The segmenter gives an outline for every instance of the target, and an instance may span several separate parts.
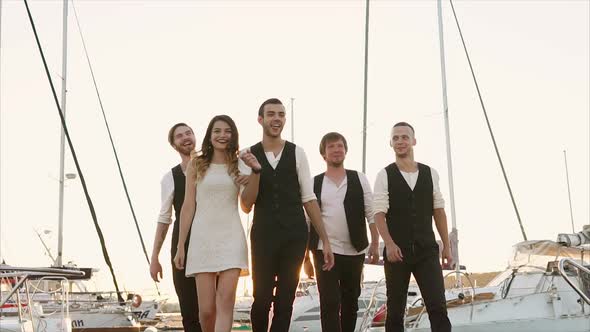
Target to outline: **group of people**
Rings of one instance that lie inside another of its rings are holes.
[[[258,121],[263,131],[263,141],[240,151],[238,130],[233,120],[227,115],[216,116],[210,121],[199,151],[195,151],[196,142],[193,130],[185,123],[177,123],[169,130],[168,141],[181,157],[181,163],[166,173],[161,181],[162,201],[149,273],[156,282],[162,278],[162,268],[158,256],[175,212],[171,249],[173,280],[178,297],[185,332],[224,332],[231,331],[237,284],[240,274],[248,269],[248,248],[238,209],[248,213],[255,210],[250,234],[251,268],[254,301],[250,312],[253,332],[288,332],[301,268],[307,253],[312,252],[319,293],[322,330],[326,332],[351,332],[355,330],[363,267],[366,259],[373,264],[379,261],[379,235],[385,243],[383,253],[387,292],[386,332],[404,331],[404,317],[410,274],[414,275],[421,291],[433,331],[452,331],[447,314],[439,251],[432,226],[433,219],[443,244],[442,263],[450,263],[451,257],[443,198],[439,189],[437,172],[428,166],[414,161],[413,149],[416,144],[414,127],[404,121],[392,127],[390,144],[395,154],[395,162],[379,171],[373,191],[364,173],[343,168],[348,147],[346,137],[334,131],[324,135],[319,145],[319,151],[326,163],[326,171],[312,178],[304,149],[280,137],[287,118],[285,109],[280,99],[272,98],[263,102],[258,111]],[[272,309],[272,322],[268,317]]]

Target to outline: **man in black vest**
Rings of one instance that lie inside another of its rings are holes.
[[[259,108],[258,121],[263,129],[263,137],[262,141],[241,153],[240,173],[250,174],[249,181],[241,195],[241,205],[244,212],[249,212],[254,204],[254,217],[250,235],[251,243],[253,290],[254,301],[251,310],[251,323],[254,332],[267,332],[269,323],[269,311],[272,302],[273,308],[273,316],[270,332],[285,332],[289,330],[296,290],[299,280],[300,271],[307,247],[308,229],[304,213],[304,208],[310,217],[313,225],[323,241],[327,240],[321,217],[321,213],[314,194],[307,158],[303,149],[281,138],[281,133],[286,121],[285,109],[280,100],[274,98],[265,101]],[[332,268],[334,260],[329,243],[324,249],[324,269],[328,270]]]
[[[174,207],[175,217],[171,245],[171,260],[175,257],[178,243],[180,215],[185,193],[185,171],[195,147],[195,138],[192,129],[184,123],[178,123],[171,128],[168,135],[169,144],[179,153],[182,162],[165,174],[161,182],[161,194],[162,202],[151,260],[150,273],[153,280],[157,282],[163,277],[161,265],[158,256],[172,220],[172,211]],[[178,270],[172,262],[172,275],[175,288],[178,297],[182,318],[183,327],[185,332],[201,332],[198,311],[198,302],[195,279],[191,277],[186,277],[184,270]],[[185,249],[187,253],[189,241],[187,238]]]
[[[367,250],[370,263],[377,263],[379,259],[378,247],[379,237],[373,218],[373,198],[369,182],[364,174],[353,170],[346,170],[343,165],[348,148],[346,139],[340,133],[332,132],[325,135],[320,142],[320,153],[326,162],[327,171],[314,177],[314,192],[321,209],[322,217],[335,260],[334,268],[329,271],[322,271],[321,267],[324,263],[322,250],[323,245],[314,229],[310,230],[310,242],[309,249],[314,251],[314,261],[317,271],[317,279],[320,301],[322,331],[345,332],[354,332],[357,320],[358,298],[361,293],[361,276]],[[372,241],[369,247],[366,227],[368,221]]]
[[[444,202],[438,184],[438,173],[428,166],[414,161],[413,147],[416,143],[414,128],[407,123],[401,122],[393,125],[390,143],[395,152],[396,162],[382,169],[377,176],[374,194],[375,222],[385,244],[384,256],[387,293],[387,309],[386,332],[404,331],[404,318],[410,274],[413,274],[420,289],[428,313],[432,331],[441,332],[451,331],[451,324],[447,315],[444,285],[439,257],[439,250],[432,227],[433,217],[444,247],[442,252],[443,262],[449,265],[451,258]]]

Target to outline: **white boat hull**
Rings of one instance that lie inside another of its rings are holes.
[[[122,313],[116,312],[112,313],[106,312],[97,311],[93,312],[70,312],[73,330],[95,328],[118,327],[130,327],[139,326],[130,313]]]
[[[18,317],[0,317],[0,332],[34,332],[33,325],[30,320],[25,320],[19,321]]]
[[[514,332],[586,332],[590,331],[590,317],[586,316],[560,318],[552,319],[531,319],[509,320],[498,322],[489,322],[475,323],[467,325],[453,325],[453,332],[505,332],[507,331]],[[407,329],[407,331],[417,332],[421,331],[430,332],[430,328],[411,329]]]
[[[453,331],[496,332],[504,331],[525,332],[551,332],[555,331],[566,332],[590,332],[590,308],[586,305],[584,309],[576,300],[575,293],[571,292],[560,292],[559,294],[541,293],[519,296],[503,299],[464,305],[448,309],[449,318],[453,326]],[[419,318],[418,324],[410,324],[406,330],[413,332],[430,332],[430,325],[427,312]]]

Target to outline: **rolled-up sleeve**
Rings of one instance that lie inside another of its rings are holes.
[[[382,169],[378,174],[375,183],[373,197],[373,209],[374,213],[387,213],[389,209],[389,201],[388,182],[386,170]]]
[[[174,181],[172,175],[172,171],[166,173],[163,177],[161,181],[161,208],[158,217],[158,223],[171,224],[172,222],[172,216],[174,193]]]
[[[445,201],[443,196],[440,190],[439,181],[439,175],[437,171],[435,169],[431,168],[431,174],[433,185],[433,208],[436,209],[444,208],[445,204]]]
[[[317,199],[313,191],[313,181],[312,179],[308,161],[306,155],[304,151],[300,146],[296,146],[296,164],[298,179],[300,186],[301,197],[302,203],[306,203],[313,200]]]
[[[373,224],[374,222],[373,193],[371,187],[367,178],[365,174],[358,172],[359,177],[363,191],[364,202],[365,216],[366,220],[368,224]]]

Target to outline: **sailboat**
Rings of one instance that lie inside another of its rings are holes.
[[[557,234],[557,240],[527,240],[501,160],[498,156],[520,225],[525,240],[513,245],[513,253],[506,269],[498,275],[485,287],[478,288],[472,287],[466,291],[446,291],[448,316],[453,326],[453,331],[467,331],[490,332],[503,331],[542,332],[547,331],[590,332],[590,264],[585,262],[585,257],[590,254],[590,225],[586,225],[579,234]],[[420,300],[407,309],[405,324],[406,331],[419,332],[431,331],[427,312]],[[443,90],[446,116],[446,86],[444,70],[444,45],[442,41],[442,2],[438,0],[439,31],[441,46],[441,64],[443,75]],[[377,332],[385,331],[384,327],[373,324],[361,330]],[[447,121],[447,144],[449,144]],[[492,135],[496,152],[498,151]]]
[[[74,263],[70,262],[61,266],[67,269],[78,269],[85,272],[84,276],[79,278],[71,278],[67,280],[69,310],[74,331],[86,328],[102,328],[134,326],[144,322],[148,323],[155,320],[165,300],[152,300],[144,301],[140,295],[129,292],[126,295],[126,302],[122,305],[118,300],[115,292],[103,291],[97,291],[91,285],[93,276],[100,271],[94,268],[78,268]],[[46,293],[59,288],[55,281],[45,281],[34,287],[45,292],[35,294],[35,300],[41,303],[44,310],[50,312],[56,309],[56,303],[51,302],[51,296]],[[41,234],[37,234],[45,249],[48,256],[52,259],[55,267],[55,260]]]
[[[447,298],[448,312],[454,331],[480,331],[484,332],[501,331],[550,331],[585,332],[590,331],[590,264],[584,264],[584,257],[590,254],[590,226],[586,226],[579,234],[561,234],[557,241],[546,240],[524,241],[516,244],[508,267],[485,287],[486,292],[480,292],[474,297],[469,295],[462,298]],[[430,331],[430,324],[428,314],[423,306],[416,306],[409,309],[406,320],[406,331]],[[562,238],[571,236],[585,238],[587,242],[577,245],[568,245]],[[371,328],[366,331],[384,331],[384,328]]]
[[[127,293],[127,298],[123,299],[122,294],[118,289],[114,275],[111,268],[117,292],[99,292],[90,290],[84,282],[90,280],[97,270],[90,268],[79,268],[73,263],[64,264],[62,260],[63,254],[63,215],[64,173],[64,149],[66,134],[65,122],[67,66],[67,34],[68,0],[63,0],[63,31],[61,104],[58,103],[62,124],[60,152],[58,244],[57,258],[53,259],[52,269],[64,269],[75,270],[84,272],[81,276],[62,276],[61,280],[44,279],[36,283],[28,283],[32,288],[19,289],[20,291],[32,295],[28,302],[29,306],[37,305],[37,310],[30,311],[33,318],[39,320],[46,317],[48,313],[54,313],[65,305],[65,319],[71,323],[70,330],[79,331],[90,329],[97,331],[111,331],[128,332],[139,331],[140,327],[139,319],[150,320],[154,319],[164,301],[160,300],[148,301],[142,301],[141,296],[131,293]],[[28,3],[25,2],[34,31],[37,38],[32,17],[29,10]],[[61,295],[56,293],[55,289],[65,289],[65,294]],[[75,160],[81,179],[84,181],[76,159]],[[107,264],[110,264],[105,247],[102,252],[106,254]],[[93,205],[89,202],[91,213],[94,217]],[[102,235],[95,221],[99,236],[102,241]],[[55,326],[48,326],[46,330],[51,332]],[[75,178],[74,174],[68,174],[68,179]],[[56,104],[58,97],[54,94]],[[57,331],[61,331],[64,327],[60,327]],[[9,311],[3,310],[2,315]],[[20,310],[20,306],[13,308]],[[75,159],[75,153],[71,150]],[[47,251],[47,245],[43,243]]]

